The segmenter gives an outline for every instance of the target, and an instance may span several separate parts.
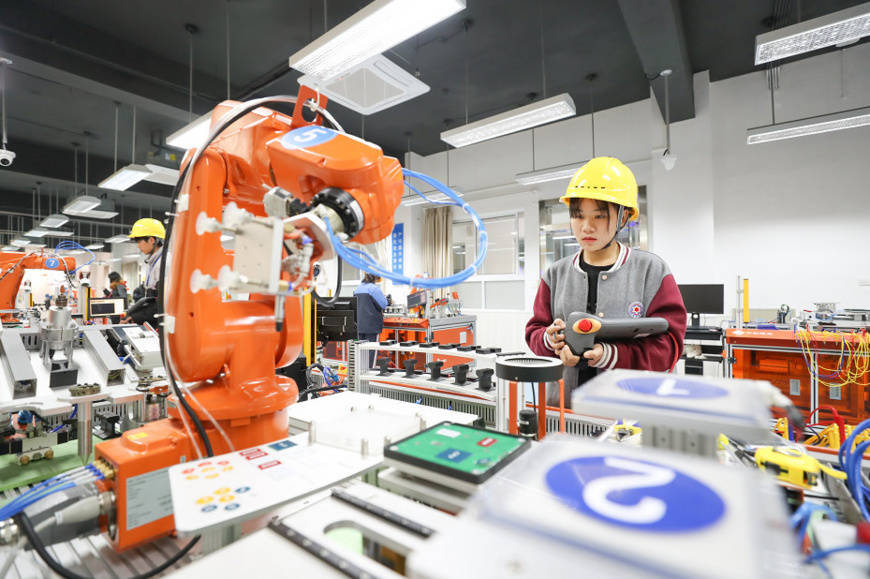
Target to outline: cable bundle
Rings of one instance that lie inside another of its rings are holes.
[[[51,478],[33,487],[28,491],[5,504],[0,510],[0,520],[5,520],[16,515],[31,505],[56,492],[68,489],[78,485],[91,483],[106,478],[92,463],[63,474]]]
[[[819,384],[830,388],[847,386],[852,384],[863,385],[861,380],[866,378],[870,364],[870,336],[865,332],[854,332],[847,334],[836,331],[811,332],[801,329],[795,332],[795,336],[810,374],[818,379]],[[835,368],[829,368],[820,364],[818,340],[824,341],[831,340],[839,340],[840,344],[839,358]],[[836,383],[827,379],[841,381]]]
[[[865,520],[870,520],[870,509],[867,508],[870,501],[870,488],[865,484],[861,469],[864,452],[870,447],[870,440],[866,440],[855,446],[856,439],[865,431],[870,430],[870,420],[865,420],[856,427],[846,441],[840,448],[838,456],[840,466],[847,476],[847,485],[853,497],[857,503]]]

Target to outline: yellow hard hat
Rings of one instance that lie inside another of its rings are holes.
[[[585,198],[599,200],[614,203],[630,209],[630,215],[629,220],[634,220],[639,216],[638,203],[638,192],[636,180],[632,172],[619,160],[611,157],[597,157],[592,159],[577,171],[571,181],[564,196],[560,197],[561,202],[570,205],[570,199],[577,198]]]
[[[165,228],[161,222],[152,218],[144,218],[138,220],[134,225],[129,236],[130,238],[153,237],[163,239],[165,239]]]

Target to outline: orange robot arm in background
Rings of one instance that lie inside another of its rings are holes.
[[[15,308],[15,301],[26,269],[39,269],[72,272],[76,266],[75,259],[70,257],[58,258],[35,253],[2,253],[0,257],[0,310],[11,310]],[[0,317],[0,321],[6,323],[17,321],[11,313],[2,313]]]

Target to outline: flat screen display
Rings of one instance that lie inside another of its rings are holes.
[[[90,318],[100,317],[115,316],[123,314],[125,310],[125,298],[100,298],[98,299],[91,299],[88,304],[89,308],[88,314]]]
[[[677,285],[682,295],[685,306],[688,313],[707,314],[724,314],[724,285],[720,284],[699,284],[697,285]]]
[[[407,302],[407,307],[410,308],[421,306],[427,303],[427,291],[420,291],[408,295]]]

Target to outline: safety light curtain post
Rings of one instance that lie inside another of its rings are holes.
[[[424,271],[436,278],[442,278],[453,274],[452,245],[452,210],[450,206],[426,209],[424,223]],[[442,288],[435,289],[434,298],[439,299],[445,297],[449,288]]]

